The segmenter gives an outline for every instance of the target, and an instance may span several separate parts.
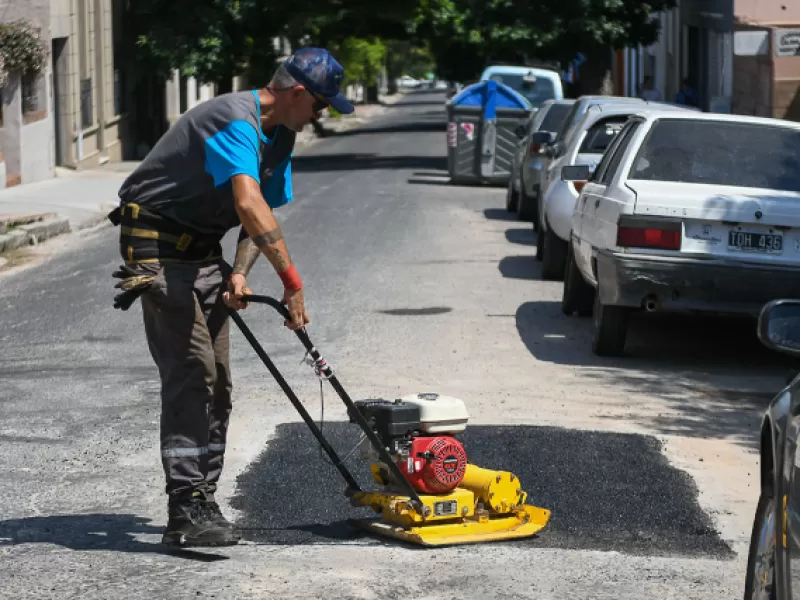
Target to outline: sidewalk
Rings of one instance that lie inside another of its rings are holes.
[[[22,185],[0,190],[0,255],[26,246],[35,245],[45,240],[62,234],[84,230],[106,222],[106,216],[118,203],[118,190],[127,175],[136,168],[137,162],[108,163],[100,168],[76,172],[65,169],[57,169],[57,176],[50,180]],[[320,139],[361,125],[384,112],[387,105],[397,102],[404,94],[397,94],[392,96],[381,96],[381,104],[357,106],[355,112],[337,119],[321,119],[320,124],[325,131],[320,136],[310,126],[297,135],[296,150],[305,149]]]

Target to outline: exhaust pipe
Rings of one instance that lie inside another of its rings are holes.
[[[650,295],[644,298],[643,305],[647,312],[654,312],[658,310],[660,306],[657,296],[653,295]]]

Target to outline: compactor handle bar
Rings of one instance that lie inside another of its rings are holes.
[[[422,502],[417,492],[406,479],[377,435],[344,389],[325,360],[315,347],[304,329],[297,329],[295,333],[313,360],[318,374],[328,380],[345,404],[348,414],[360,427],[393,475],[417,509],[422,510]],[[326,452],[349,486],[349,492],[360,492],[361,488],[327,440],[302,403],[242,319],[236,310],[228,308],[229,313],[232,318],[297,410],[322,447]],[[273,297],[260,295],[243,295],[241,301],[266,304],[272,307],[287,320],[291,320],[291,316],[283,303]]]

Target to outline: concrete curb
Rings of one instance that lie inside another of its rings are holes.
[[[43,241],[71,231],[69,221],[64,218],[56,217],[38,222],[20,226],[4,234],[0,235],[0,253],[6,253],[24,246],[35,245]]]

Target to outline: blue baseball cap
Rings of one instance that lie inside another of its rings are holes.
[[[326,49],[308,47],[300,49],[284,62],[284,66],[296,81],[312,92],[325,98],[331,106],[339,112],[345,114],[354,112],[354,106],[340,93],[340,84],[345,70]]]

